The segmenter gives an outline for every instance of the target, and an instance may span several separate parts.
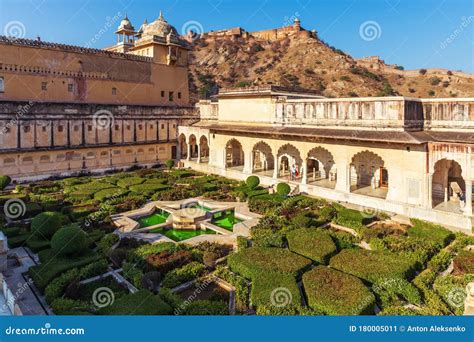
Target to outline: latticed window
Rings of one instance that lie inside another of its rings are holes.
[[[2,77],[0,77],[0,92],[4,92],[4,78]]]

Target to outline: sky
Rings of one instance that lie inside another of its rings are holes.
[[[126,13],[137,31],[145,19],[152,21],[158,17],[161,10],[168,21],[181,33],[193,29],[198,32],[240,27],[250,31],[269,29],[287,25],[297,16],[305,29],[317,31],[321,39],[357,58],[377,55],[390,64],[402,65],[405,69],[440,68],[474,73],[474,0],[237,0],[43,0],[0,0],[0,34],[34,39],[39,36],[43,41],[47,41],[99,48],[113,45],[116,40],[114,31]]]

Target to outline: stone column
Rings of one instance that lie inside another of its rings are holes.
[[[279,172],[279,168],[280,164],[279,159],[277,155],[274,155],[274,168],[273,177],[274,179],[278,179]]]
[[[245,153],[244,154],[244,165],[243,172],[249,174],[251,174],[253,170],[253,153],[251,152],[247,152]]]
[[[343,164],[338,164],[336,186],[336,190],[337,190],[348,193],[350,192],[350,164],[342,165]],[[340,165],[342,166],[340,168],[339,165]]]
[[[189,161],[191,158],[192,149],[192,145],[188,143],[187,146],[187,160]]]
[[[472,207],[472,180],[466,180],[465,183],[465,201],[464,214],[468,216],[472,216],[473,212]]]
[[[427,190],[428,188],[427,195],[427,207],[430,209],[434,208],[433,207],[433,203],[432,198],[433,194],[432,193],[433,189],[432,188],[433,174],[428,174],[428,179]]]
[[[305,159],[302,161],[301,170],[302,168],[301,172],[302,176],[301,183],[302,184],[306,185],[307,183],[307,160]]]
[[[201,146],[199,143],[197,146],[198,150],[197,163],[201,163]]]

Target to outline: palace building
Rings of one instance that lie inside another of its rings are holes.
[[[127,168],[136,165],[154,165],[176,156],[177,127],[181,124],[196,121],[195,109],[189,105],[188,64],[189,44],[180,38],[176,30],[160,15],[155,21],[144,25],[136,32],[127,16],[122,20],[116,32],[118,44],[103,50],[23,39],[0,36],[0,173],[9,175],[18,180],[34,179],[54,175],[68,175],[86,171],[102,171]]]
[[[472,198],[474,126],[474,99],[420,99],[400,97],[328,99],[309,91],[289,89],[277,86],[221,89],[216,99],[201,101],[194,107],[189,104],[188,67],[189,44],[160,14],[156,21],[143,23],[137,31],[126,16],[116,30],[117,44],[102,50],[0,36],[0,173],[9,175],[17,181],[130,168],[135,165],[146,166],[161,164],[168,159],[181,159],[185,167],[242,180],[253,174],[258,175],[264,185],[288,182],[293,190],[366,208],[386,211],[470,230],[472,226]],[[287,34],[313,34],[301,29],[299,19],[294,24],[282,29],[256,32],[257,36],[272,40]],[[214,32],[206,35],[247,35],[241,28]]]
[[[295,190],[331,200],[350,203],[367,209],[368,214],[375,209],[453,226],[470,231],[472,227],[472,182],[474,173],[472,148],[474,141],[474,99],[419,99],[399,97],[327,99],[307,92],[297,92],[275,86],[257,88],[221,89],[217,101],[201,101],[198,105],[202,120],[191,125],[179,127],[179,152],[185,166],[198,170],[243,180],[251,174],[259,176],[262,183],[269,185],[286,182]]]

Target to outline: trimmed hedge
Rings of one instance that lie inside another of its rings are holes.
[[[414,277],[416,262],[402,255],[398,255],[393,253],[382,251],[373,251],[361,249],[346,249],[330,259],[330,266],[334,268],[368,281],[372,283],[388,279],[397,278],[410,279]]]
[[[57,230],[61,228],[62,224],[62,214],[55,212],[44,212],[34,217],[31,223],[31,230],[34,235],[41,239],[47,240],[51,238]]]
[[[233,271],[238,273],[247,278],[252,279],[253,277],[271,272],[276,272],[291,275],[295,277],[311,264],[310,260],[285,249],[275,248],[253,247],[251,248],[247,248],[233,254],[228,257],[228,264]]]
[[[279,183],[277,186],[276,191],[280,196],[285,197],[291,192],[291,187],[286,183]]]
[[[135,315],[139,316],[144,315],[173,315],[173,309],[158,296],[147,290],[141,290],[133,294],[124,295],[114,301],[112,305],[100,309],[99,314],[104,315]]]
[[[286,235],[290,250],[308,258],[321,264],[327,264],[331,256],[337,252],[337,248],[328,231],[320,229],[313,229],[304,228],[291,231]]]
[[[132,186],[142,184],[145,180],[145,179],[138,177],[128,177],[126,178],[120,179],[117,183],[118,186],[122,188],[128,188]]]
[[[260,274],[254,277],[252,281],[251,294],[251,304],[257,306],[266,305],[277,306],[275,307],[290,305],[301,305],[301,297],[299,288],[293,275],[276,273],[268,273],[264,274]]]
[[[164,287],[173,288],[184,283],[194,279],[204,274],[206,269],[206,268],[203,264],[196,262],[192,262],[188,264],[179,268],[174,269],[167,273],[161,284]]]
[[[0,190],[2,190],[6,188],[11,182],[11,178],[8,176],[4,175],[0,175]]]
[[[360,211],[355,210],[346,208],[341,206],[337,206],[337,211],[336,215],[333,219],[333,222],[338,225],[346,227],[351,228],[359,232],[366,227],[366,223],[367,224],[374,220],[371,218],[364,217]]]
[[[375,297],[359,278],[324,266],[318,266],[303,275],[303,283],[308,299],[308,303],[311,308],[329,315],[351,315],[372,314],[375,302]]]
[[[427,240],[432,242],[439,248],[446,246],[450,241],[454,239],[455,235],[450,231],[443,227],[439,225],[416,219],[412,219],[413,227],[408,230],[408,236],[414,238],[418,238]]]
[[[246,180],[246,184],[248,188],[252,190],[256,188],[260,183],[260,180],[258,176],[252,175],[254,176],[249,176]]]
[[[34,266],[29,269],[29,273],[37,288],[43,291],[52,280],[62,273],[77,267],[82,267],[100,259],[100,255],[90,250],[89,250],[80,256],[76,256],[73,258],[69,258],[57,256],[56,252],[51,249],[47,249],[39,252],[38,254],[41,262],[41,264]]]
[[[100,190],[94,194],[94,199],[98,201],[104,201],[112,198],[119,197],[126,195],[129,191],[125,189],[117,188],[111,188],[109,189]]]
[[[53,236],[51,240],[51,247],[58,255],[63,256],[79,254],[85,251],[87,247],[88,241],[86,234],[82,229],[74,225],[70,225],[62,228],[57,231]]]
[[[129,189],[134,192],[139,194],[150,195],[154,194],[156,192],[165,190],[170,188],[171,187],[165,184],[155,183],[144,183],[146,184],[135,185],[130,187]]]

